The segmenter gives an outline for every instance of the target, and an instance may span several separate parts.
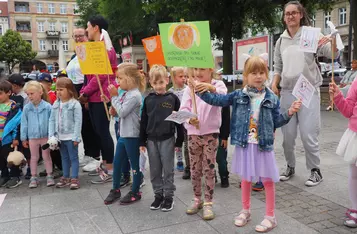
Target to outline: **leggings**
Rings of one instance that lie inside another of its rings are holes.
[[[352,205],[352,209],[355,210],[357,210],[357,166],[356,166],[353,164],[351,164],[350,167],[350,171],[348,180],[349,194]]]
[[[201,136],[191,135],[189,137],[189,148],[190,160],[191,180],[195,197],[201,200],[202,188],[202,176],[205,175],[205,184],[204,188],[205,196],[205,202],[212,202],[214,190],[215,182],[215,169],[216,156],[218,145],[218,134],[209,134]]]
[[[274,214],[275,206],[275,183],[270,179],[266,179],[262,178],[263,183],[265,188],[266,202],[266,216],[273,217],[275,217],[275,212]],[[242,199],[243,209],[246,210],[250,210],[251,200],[251,188],[252,182],[244,180],[243,179],[241,185],[242,195]]]
[[[37,169],[38,161],[40,156],[39,152],[39,148],[43,145],[47,143],[48,139],[49,138],[40,138],[36,139],[30,139],[29,141],[30,153],[31,151],[30,167],[32,176],[36,176],[37,174]],[[52,165],[52,160],[50,156],[50,151],[51,150],[47,149],[46,150],[42,150],[42,158],[43,158],[47,174],[51,176],[53,168]]]

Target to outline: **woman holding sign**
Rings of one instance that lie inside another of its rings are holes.
[[[109,120],[106,114],[105,108],[101,100],[101,92],[100,87],[104,92],[104,96],[110,97],[107,88],[109,83],[114,84],[115,82],[115,75],[99,75],[99,80],[102,85],[100,86],[95,74],[87,76],[88,83],[81,88],[81,95],[79,99],[83,103],[88,102],[90,117],[95,131],[99,137],[100,146],[104,165],[105,166],[104,170],[98,170],[100,176],[92,181],[92,183],[105,183],[112,180],[112,166],[114,154],[114,143],[109,130]],[[108,24],[106,20],[101,16],[93,16],[88,22],[86,31],[88,32],[88,39],[94,41],[101,41],[102,30],[107,30]],[[116,53],[113,47],[108,48],[109,44],[111,45],[110,39],[109,41],[105,41],[108,55],[112,69],[116,69],[117,63]],[[108,74],[112,72],[108,70]]]
[[[317,56],[323,56],[331,58],[332,50],[330,42],[331,36],[325,36],[321,35],[318,44],[317,54],[304,52],[300,50],[299,46],[302,33],[302,26],[310,26],[310,20],[304,7],[297,1],[291,1],[285,5],[283,19],[286,29],[278,40],[275,47],[274,62],[274,80],[272,86],[273,91],[277,94],[279,93],[278,87],[279,83],[281,87],[281,110],[287,110],[296,99],[293,95],[292,92],[301,74],[315,87],[312,99],[308,107],[302,106],[300,112],[292,118],[288,124],[282,127],[284,152],[287,163],[287,169],[280,177],[281,181],[289,180],[295,173],[295,142],[297,135],[298,125],[306,156],[306,165],[308,170],[311,170],[311,175],[304,185],[309,186],[317,186],[323,179],[319,166],[320,164],[320,157],[318,137],[320,129],[320,92],[319,88],[322,83],[322,77],[318,65]]]

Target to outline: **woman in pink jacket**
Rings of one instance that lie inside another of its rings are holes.
[[[329,91],[334,97],[334,102],[337,108],[341,113],[344,116],[349,119],[348,127],[341,139],[336,151],[337,155],[344,157],[344,160],[350,164],[350,171],[348,180],[349,188],[350,199],[352,204],[352,208],[347,211],[346,215],[346,219],[343,224],[352,228],[357,228],[357,79],[352,84],[349,90],[346,98],[344,98],[342,93],[338,87],[335,83],[330,83]]]

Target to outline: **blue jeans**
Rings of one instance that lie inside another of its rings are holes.
[[[71,178],[78,178],[79,168],[78,150],[78,146],[74,146],[73,142],[72,140],[69,140],[65,141],[61,141],[60,150],[62,162],[63,175],[66,179],[70,177],[70,169],[72,166],[72,174]]]
[[[123,163],[127,163],[129,159],[130,161],[131,168],[133,172],[133,178],[132,191],[137,194],[139,191],[140,182],[142,177],[142,173],[140,172],[139,165],[140,152],[139,149],[140,144],[139,143],[139,138],[125,138],[119,137],[116,148],[116,152],[114,157],[114,161],[113,180],[113,189],[120,189],[120,179],[121,181]]]
[[[130,162],[131,161],[127,160],[127,163],[125,163],[123,162],[122,168],[122,172],[125,178],[126,177],[130,177]],[[119,122],[117,121],[115,121],[115,131],[117,140],[118,140],[120,136],[119,133]],[[115,154],[117,154],[116,151]]]

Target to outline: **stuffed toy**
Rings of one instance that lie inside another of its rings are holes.
[[[60,144],[61,144],[59,139],[54,136],[53,136],[49,138],[46,144],[41,147],[44,150],[48,149],[48,148],[53,151],[55,150],[59,150],[60,146]]]
[[[21,166],[26,165],[27,162],[26,159],[23,154],[19,151],[17,151],[17,147],[15,147],[14,151],[9,153],[8,157],[7,158],[8,166],[9,168],[15,166]]]

